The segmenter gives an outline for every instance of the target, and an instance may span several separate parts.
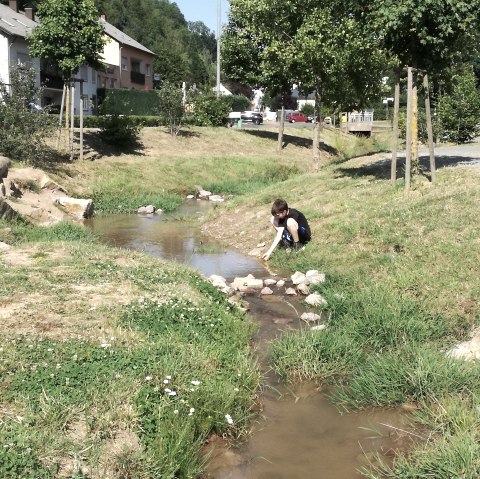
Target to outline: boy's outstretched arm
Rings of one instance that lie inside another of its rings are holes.
[[[284,228],[282,227],[278,227],[274,226],[277,232],[275,237],[269,249],[268,250],[262,257],[263,260],[268,261],[269,258],[272,253],[281,240],[283,235]]]

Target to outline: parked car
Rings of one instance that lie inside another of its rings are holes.
[[[301,122],[307,122],[307,115],[299,111],[294,111],[288,116],[288,120],[290,123]]]
[[[263,114],[259,112],[249,111],[244,111],[242,112],[241,113],[241,117],[242,121],[248,122],[252,122],[257,125],[263,123]]]

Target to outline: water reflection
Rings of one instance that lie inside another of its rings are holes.
[[[200,229],[192,223],[192,219],[199,217],[211,206],[208,202],[192,200],[186,203],[173,214],[151,215],[147,216],[135,215],[116,215],[95,218],[86,223],[103,241],[116,246],[142,251],[155,256],[187,264],[201,272],[205,276],[217,274],[230,279],[236,276],[245,276],[250,273],[262,276],[266,274],[264,267],[257,259],[243,255],[233,249],[227,248],[200,233]]]

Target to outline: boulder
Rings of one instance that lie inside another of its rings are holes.
[[[462,342],[452,349],[447,352],[447,356],[453,358],[467,360],[467,361],[480,359],[480,331],[477,331],[469,341]]]
[[[307,322],[312,322],[317,321],[321,319],[321,316],[315,313],[311,312],[305,312],[299,317],[303,320]]]
[[[277,281],[273,279],[269,278],[267,279],[265,279],[264,282],[265,286],[269,286],[276,285],[277,283]]]
[[[146,205],[148,206],[143,206],[138,209],[137,212],[139,214],[153,214],[155,211],[155,207],[152,205]]]
[[[323,306],[327,305],[327,301],[325,299],[321,294],[317,293],[314,293],[309,295],[305,298],[305,302],[310,305],[313,306]]]
[[[321,325],[316,325],[311,327],[310,330],[313,331],[321,331],[327,328],[325,324],[319,324]]]
[[[208,200],[211,195],[212,197],[212,193],[210,191],[204,190],[203,189],[198,192],[198,198],[200,199],[204,199]]]
[[[305,274],[302,273],[297,271],[291,277],[292,283],[295,285],[301,284],[302,283],[306,283],[306,278]]]
[[[310,289],[307,284],[303,283],[299,283],[297,287],[297,291],[301,293],[302,294],[307,295],[311,293]]]
[[[189,199],[194,199],[195,197],[195,196],[190,194],[189,196],[188,194],[186,198]]]
[[[251,274],[246,277],[239,277],[235,278],[231,285],[235,289],[239,291],[246,292],[251,289],[263,288],[263,280],[254,278]]]
[[[305,273],[306,279],[307,284],[317,284],[324,283],[326,279],[325,274],[321,273],[316,270],[310,270]]]
[[[19,216],[13,208],[8,204],[6,200],[0,198],[0,219],[3,219],[9,221],[13,220],[14,218],[18,218]]]
[[[278,280],[276,284],[278,288],[283,287],[285,286],[285,281],[283,280],[279,280],[279,282]]]
[[[214,202],[223,202],[224,200],[224,198],[219,195],[210,195],[209,197],[208,195],[208,200]]]
[[[45,174],[43,174],[39,180],[39,185],[41,189],[47,189],[53,191],[59,191],[65,193],[66,193],[66,190],[61,186]]]
[[[272,295],[273,293],[273,292],[270,288],[266,287],[265,287],[261,290],[260,294],[263,295]]]
[[[55,200],[55,203],[61,207],[65,212],[71,216],[75,217],[77,219],[90,218],[93,214],[94,209],[93,205],[93,201],[90,199],[80,199],[68,197],[60,197]]]
[[[293,288],[287,288],[285,292],[285,295],[289,295],[293,296],[298,294],[297,293],[295,289]]]
[[[10,160],[9,158],[4,156],[0,156],[0,181],[7,177],[10,164]]]
[[[209,282],[219,290],[223,293],[229,296],[232,296],[235,292],[236,290],[232,287],[228,286],[227,282],[225,278],[219,275],[211,275],[208,279]]]

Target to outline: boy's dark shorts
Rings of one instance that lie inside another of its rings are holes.
[[[289,231],[285,227],[283,234],[281,244],[281,246],[287,248],[292,246],[293,244],[293,239]],[[307,233],[304,227],[300,227],[298,231],[299,235],[299,242],[303,244],[307,243],[311,240],[311,236]]]

